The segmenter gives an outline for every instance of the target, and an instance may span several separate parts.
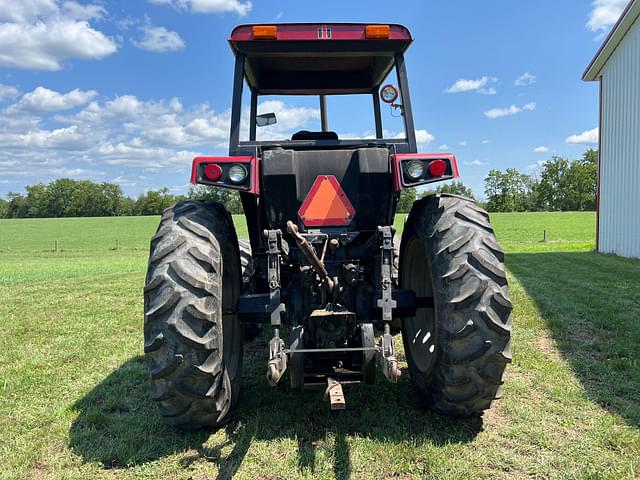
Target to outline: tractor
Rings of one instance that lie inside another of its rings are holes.
[[[503,255],[486,212],[468,198],[446,194],[431,194],[414,202],[398,239],[393,221],[402,191],[459,177],[455,155],[448,153],[419,153],[404,54],[412,42],[410,31],[399,24],[299,23],[237,26],[228,39],[235,58],[228,156],[203,156],[193,159],[191,183],[237,191],[242,202],[249,238],[239,240],[230,214],[221,203],[187,200],[166,209],[151,243],[144,297],[144,353],[151,380],[151,395],[167,425],[182,429],[216,428],[228,421],[239,399],[245,333],[262,329],[269,339],[264,358],[267,381],[272,385],[288,383],[291,390],[324,385],[332,410],[345,408],[343,385],[375,383],[378,370],[392,383],[407,374],[423,407],[450,417],[478,416],[501,396],[505,367],[510,361],[511,309]],[[319,131],[300,130],[277,140],[257,139],[279,121],[275,112],[258,113],[262,96],[315,96]],[[348,139],[329,129],[328,98],[337,102],[346,96],[364,98],[374,116],[375,132]],[[386,133],[381,107],[387,104],[404,131],[401,135]],[[408,369],[400,368],[401,357],[395,339],[400,331]]]

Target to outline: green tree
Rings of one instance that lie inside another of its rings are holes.
[[[542,168],[540,180],[537,189],[537,198],[540,208],[544,210],[567,210],[568,178],[568,173],[570,166],[569,160],[559,157],[554,157],[546,162]]]
[[[544,210],[561,211],[594,210],[596,205],[597,161],[599,153],[595,150],[589,150],[584,153],[582,159],[571,161],[567,159],[556,157],[545,163],[542,169],[540,181],[536,189],[538,207]]]
[[[466,197],[471,199],[475,199],[473,191],[462,182],[460,181],[454,181],[448,184],[442,184],[435,189],[436,193],[445,193],[458,195]]]
[[[2,199],[0,199],[0,218],[7,218],[8,212],[8,203],[6,200]]]
[[[531,197],[535,188],[535,183],[532,178],[525,174],[519,172],[513,168],[509,168],[505,171],[491,170],[485,179],[485,194],[487,198],[487,210],[495,212],[503,212],[524,211],[531,208]]]
[[[408,188],[401,191],[400,197],[397,206],[396,211],[399,213],[408,213],[411,209],[415,201],[417,196],[415,188]]]
[[[24,218],[29,216],[29,205],[27,197],[24,196],[18,193],[9,192],[7,196],[8,200],[7,209],[7,218]]]
[[[176,203],[179,199],[171,194],[170,194],[169,189],[165,187],[159,190],[150,190],[140,195],[136,201],[135,208],[135,215],[159,215],[167,208]]]
[[[187,197],[194,200],[211,201],[223,204],[228,211],[233,214],[243,214],[243,208],[238,192],[234,190],[224,188],[201,185],[195,185],[190,187],[188,192]]]
[[[118,215],[123,216],[131,216],[136,214],[135,210],[136,204],[136,200],[132,199],[132,197],[124,196],[119,200]]]
[[[570,192],[571,204],[570,206],[572,210],[596,210],[597,184],[597,173],[598,151],[591,149],[585,152],[582,159],[572,162],[570,169]]]

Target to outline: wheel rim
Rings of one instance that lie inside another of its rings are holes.
[[[423,374],[428,374],[433,368],[436,358],[437,333],[436,324],[436,312],[435,308],[422,308],[417,310],[415,317],[404,318],[402,324],[406,354],[411,364]],[[416,236],[409,240],[402,257],[401,282],[403,288],[411,289],[416,293],[416,297],[434,297],[432,283],[430,263],[425,251],[423,244]]]

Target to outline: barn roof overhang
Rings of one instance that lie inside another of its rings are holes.
[[[603,69],[614,52],[640,15],[640,0],[631,0],[623,12],[620,18],[596,54],[584,73],[582,79],[585,81],[594,81],[599,80]]]

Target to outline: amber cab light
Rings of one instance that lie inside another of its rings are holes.
[[[390,34],[390,25],[367,25],[365,31],[365,35],[367,39],[388,39]]]
[[[252,38],[255,39],[273,39],[273,40],[277,39],[278,27],[274,25],[258,25],[252,27]]]
[[[210,181],[214,182],[219,181],[222,175],[222,170],[220,166],[216,164],[208,164],[204,166],[204,176]]]
[[[429,163],[428,168],[431,175],[435,177],[441,177],[446,173],[446,169],[447,165],[445,161],[439,159],[433,161]]]

